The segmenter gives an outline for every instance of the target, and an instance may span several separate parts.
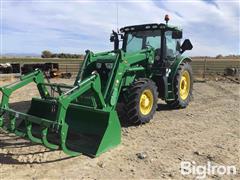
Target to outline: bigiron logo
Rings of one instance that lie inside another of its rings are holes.
[[[192,175],[199,179],[203,179],[206,178],[207,175],[212,176],[212,175],[225,176],[223,175],[233,176],[237,174],[237,171],[236,166],[230,165],[232,166],[218,165],[213,165],[209,160],[206,165],[196,165],[198,164],[194,161],[182,161],[180,165],[181,165],[181,170],[180,168],[181,173],[183,176]]]

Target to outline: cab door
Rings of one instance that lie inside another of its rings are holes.
[[[165,58],[168,63],[167,63],[168,65],[172,64],[176,57],[179,53],[180,39],[173,39],[172,36],[172,31],[166,31],[165,34],[165,44],[166,42],[165,49]]]

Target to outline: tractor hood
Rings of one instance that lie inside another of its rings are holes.
[[[109,52],[99,53],[93,55],[92,57],[92,61],[103,62],[111,62],[115,61],[116,57],[117,57],[117,53],[110,51]]]

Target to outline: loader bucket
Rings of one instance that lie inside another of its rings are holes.
[[[70,104],[67,110],[65,121],[60,128],[59,132],[51,131],[52,128],[48,127],[44,127],[42,123],[32,123],[30,135],[28,132],[28,137],[32,140],[36,142],[43,142],[48,148],[57,149],[60,145],[64,152],[70,155],[76,155],[79,153],[86,154],[92,156],[97,156],[111,148],[120,144],[121,140],[121,128],[117,113],[115,110],[107,111],[96,109],[89,107],[76,104]],[[31,116],[46,119],[53,122],[55,121],[58,108],[57,105],[53,105],[51,101],[43,99],[32,98],[31,106],[27,114]],[[28,127],[21,129],[24,125],[18,127],[25,132]],[[26,119],[25,121],[25,125],[29,125]],[[54,125],[50,127],[54,127]]]

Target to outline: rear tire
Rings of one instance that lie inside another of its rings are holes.
[[[181,63],[175,76],[174,81],[174,86],[175,100],[171,101],[166,101],[166,102],[170,107],[175,108],[183,108],[187,107],[192,97],[193,81],[192,68],[190,64],[188,63]]]
[[[129,87],[126,98],[125,103],[124,102],[125,106],[124,109],[128,124],[141,124],[149,122],[152,119],[157,107],[158,95],[157,88],[155,84],[152,80],[145,78],[141,78],[136,81]]]

